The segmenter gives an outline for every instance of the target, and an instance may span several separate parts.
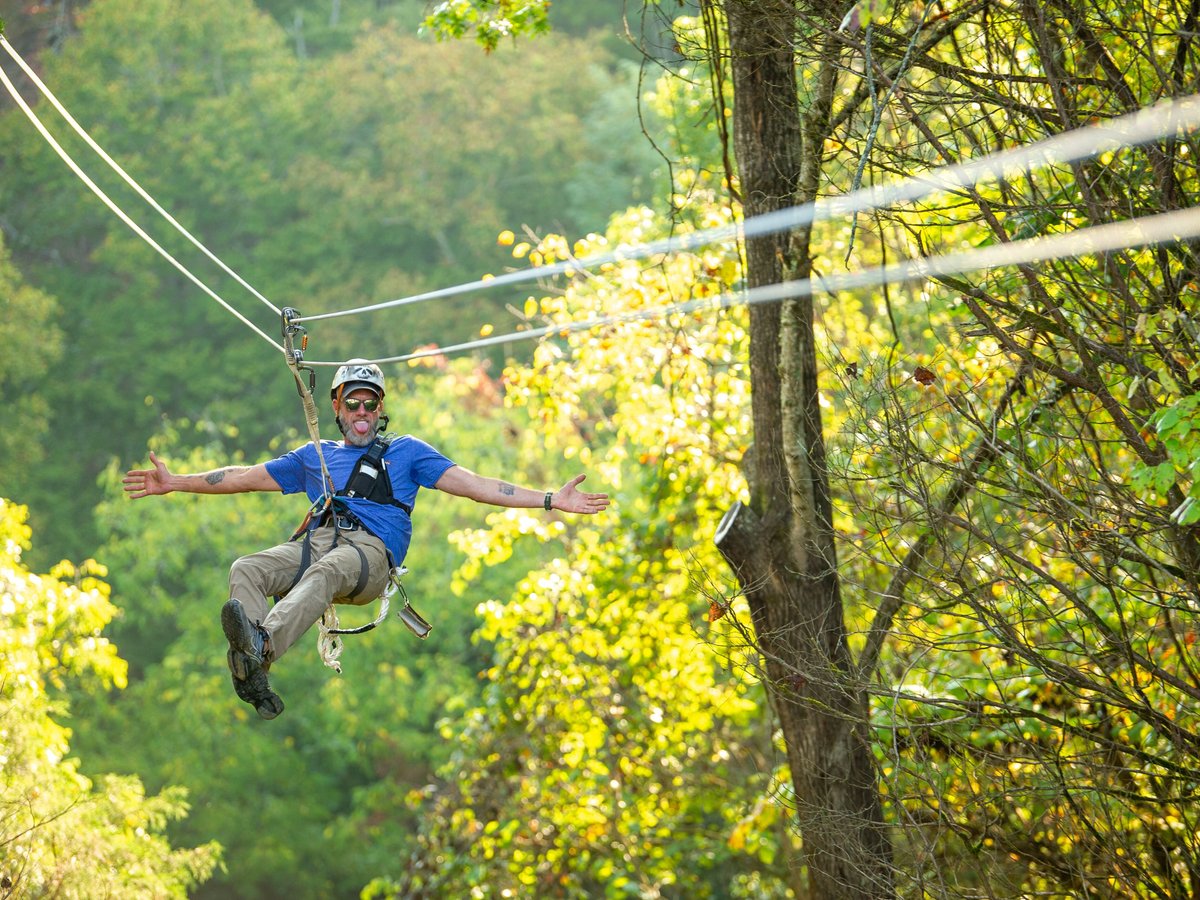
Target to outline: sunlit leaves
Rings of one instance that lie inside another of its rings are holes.
[[[102,568],[92,562],[79,569],[65,565],[49,575],[37,576],[22,565],[21,554],[30,538],[23,508],[0,499],[0,705],[0,777],[5,785],[0,800],[0,881],[11,896],[84,895],[187,897],[189,889],[208,879],[220,859],[213,843],[190,850],[173,850],[163,834],[168,823],[187,815],[186,792],[170,787],[157,796],[147,796],[138,778],[107,776],[98,785],[81,774],[79,761],[69,757],[71,732],[61,723],[69,712],[61,689],[82,679],[123,688],[126,667],[102,632],[114,614]]]
[[[1168,458],[1157,465],[1143,465],[1135,469],[1131,482],[1133,486],[1162,498],[1168,498],[1173,487],[1179,482],[1185,494],[1184,500],[1171,512],[1171,519],[1176,525],[1185,526],[1200,522],[1200,481],[1197,477],[1200,470],[1200,394],[1190,394],[1159,410],[1148,420],[1147,427],[1153,428],[1156,441]]]
[[[459,39],[472,34],[478,44],[489,51],[493,50],[504,40],[523,35],[534,35],[547,32],[549,28],[547,16],[549,0],[445,0],[438,3],[424,21],[424,26],[441,39]]]
[[[454,539],[471,556],[463,577],[532,536],[551,541],[563,557],[529,573],[513,596],[483,602],[480,635],[497,645],[484,706],[466,722],[453,768],[455,783],[427,813],[429,853],[462,847],[446,868],[422,882],[448,891],[520,889],[541,884],[574,897],[624,883],[620,891],[687,890],[690,896],[723,895],[749,852],[761,857],[776,841],[754,829],[767,826],[760,816],[745,818],[732,843],[728,839],[754,799],[755,772],[746,755],[757,704],[747,648],[733,625],[747,613],[737,601],[719,623],[706,622],[708,579],[719,584],[723,567],[710,542],[721,508],[745,489],[737,468],[747,436],[748,388],[741,362],[745,340],[743,314],[713,309],[655,320],[622,322],[549,340],[538,346],[532,366],[513,366],[505,372],[507,402],[528,411],[537,442],[549,452],[577,460],[593,485],[614,495],[611,511],[594,518],[545,521],[520,511],[493,514],[488,532],[460,532]],[[536,324],[577,322],[602,314],[640,311],[728,290],[739,269],[733,248],[712,248],[702,253],[606,265],[595,277],[575,279],[560,293],[530,299],[523,312]],[[608,234],[576,243],[570,250],[584,257],[625,241],[658,237],[663,226],[646,210],[616,218]],[[552,235],[529,249],[547,261],[565,256],[567,242]],[[728,222],[729,211],[710,201],[696,217]],[[744,772],[741,788],[728,781],[734,771]]]
[[[924,546],[901,613],[891,623],[873,710],[884,787],[897,820],[898,859],[939,859],[912,875],[949,878],[946,889],[1004,896],[1044,891],[1073,895],[1094,889],[1122,895],[1188,891],[1182,871],[1197,854],[1189,787],[1196,773],[1196,672],[1192,662],[1196,537],[1194,396],[1197,367],[1191,249],[1172,246],[987,272],[887,292],[887,306],[864,306],[894,330],[894,345],[854,346],[846,336],[826,349],[827,372],[843,374],[827,405],[834,425],[828,451],[840,481],[841,572],[866,601],[848,610],[858,630]],[[895,80],[867,168],[885,179],[983,154],[1121,113],[1196,86],[1195,60],[1166,35],[1187,13],[1182,5],[1130,6],[1065,3],[1058,18],[1024,14],[1021,7],[993,7],[996,17],[959,23],[951,40]],[[833,229],[817,231],[816,248],[852,265],[1019,239],[1192,204],[1197,186],[1192,145],[1162,149],[1128,148],[1073,167],[1041,167],[965,193],[865,216],[850,257]],[[825,172],[836,192],[859,160],[864,136],[846,106],[843,126],[826,144]],[[873,63],[886,69],[900,54],[885,32],[904,25],[900,3],[888,23],[872,16]],[[1074,87],[1054,126],[1021,112],[1051,106],[1065,82]],[[871,92],[865,77],[839,80],[846,104]],[[1074,40],[1083,28],[1100,37],[1088,53]],[[965,483],[972,486],[946,516],[944,503]],[[997,453],[974,480],[972,461]],[[1160,60],[1178,60],[1168,86]],[[988,73],[985,90],[964,73]],[[852,33],[865,42],[862,16]]]

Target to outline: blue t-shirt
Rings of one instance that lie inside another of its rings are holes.
[[[406,434],[391,441],[383,460],[383,466],[389,477],[394,498],[413,507],[420,487],[433,488],[444,472],[455,464],[427,443]],[[343,498],[338,499],[373,534],[381,539],[392,555],[394,564],[399,565],[406,555],[412,532],[411,519],[405,511],[394,505],[376,503],[366,498]],[[305,492],[313,504],[325,494],[319,458],[314,445],[310,442],[266,463],[267,471],[285,494]],[[336,491],[344,489],[357,462],[366,453],[367,447],[356,447],[325,439],[320,446]]]

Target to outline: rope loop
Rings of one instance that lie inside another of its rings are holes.
[[[391,569],[387,585],[382,594],[379,614],[373,621],[364,626],[352,629],[341,629],[335,603],[331,603],[327,608],[318,622],[317,649],[324,665],[341,675],[342,669],[339,660],[344,647],[341,636],[347,634],[359,634],[372,630],[385,620],[390,610],[390,599],[398,590],[405,601],[405,608],[409,608],[406,594],[400,580],[409,571],[406,567],[398,566]]]

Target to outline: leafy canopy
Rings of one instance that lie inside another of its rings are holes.
[[[103,567],[91,561],[78,568],[64,565],[43,577],[26,570],[20,558],[30,539],[24,508],[0,499],[0,707],[0,779],[6,785],[0,803],[0,880],[7,895],[85,897],[101,895],[186,898],[190,890],[208,879],[221,861],[218,847],[210,842],[188,850],[174,849],[164,834],[169,823],[183,819],[189,811],[185,789],[171,786],[150,797],[137,777],[106,775],[95,781],[81,774],[79,761],[70,756],[70,731],[60,722],[71,714],[62,690],[71,683],[87,680],[105,688],[124,688],[127,668],[102,632],[114,615]]]

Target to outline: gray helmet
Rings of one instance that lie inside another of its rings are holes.
[[[381,398],[385,396],[384,377],[379,367],[365,359],[355,358],[348,361],[337,369],[331,385],[331,399],[339,400],[342,395],[357,389],[364,388],[373,391]]]

